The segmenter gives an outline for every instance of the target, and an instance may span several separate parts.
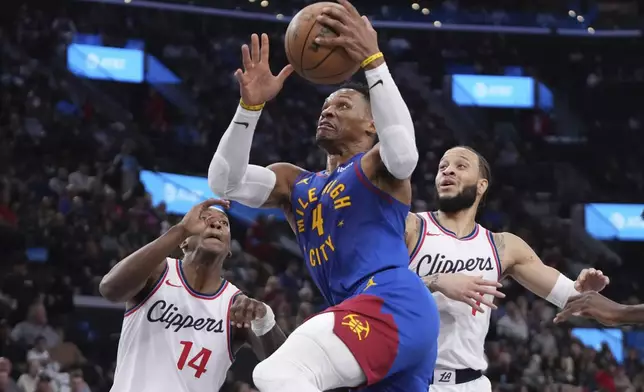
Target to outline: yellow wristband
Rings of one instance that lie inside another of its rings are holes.
[[[378,52],[378,53],[372,55],[365,59],[360,65],[361,68],[363,68],[370,64],[371,63],[376,60],[384,57],[384,55],[382,52]]]
[[[259,105],[248,105],[244,103],[242,99],[240,99],[240,101],[239,105],[244,109],[251,111],[259,111],[263,109],[265,105],[265,103],[263,103]]]

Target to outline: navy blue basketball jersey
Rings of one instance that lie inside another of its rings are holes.
[[[310,274],[329,305],[335,305],[352,296],[360,283],[382,270],[399,267],[407,268],[409,256],[404,240],[405,220],[410,207],[377,188],[365,175],[361,166],[362,154],[358,154],[331,172],[303,173],[297,179],[292,191],[291,201],[297,239]]]

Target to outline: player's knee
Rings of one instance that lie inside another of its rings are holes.
[[[297,380],[303,379],[307,381],[306,376],[299,368],[284,358],[280,359],[279,357],[272,356],[259,363],[254,369],[252,376],[254,383],[260,392],[271,392],[277,390],[283,390],[277,388],[284,388],[287,384],[292,383]]]

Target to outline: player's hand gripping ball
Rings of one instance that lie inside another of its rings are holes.
[[[351,58],[359,64],[370,56],[380,52],[378,44],[377,33],[366,16],[362,16],[352,4],[345,0],[337,0],[343,7],[326,7],[322,9],[322,14],[316,17],[318,22],[328,27],[335,32],[338,36],[320,36],[315,38],[315,42],[322,46],[337,47],[341,47],[348,53]]]
[[[263,302],[250,298],[244,295],[238,295],[236,298],[230,309],[230,322],[238,328],[249,328],[251,321],[263,318],[267,314],[266,306]]]

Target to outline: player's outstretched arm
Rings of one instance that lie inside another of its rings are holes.
[[[260,361],[268,357],[282,345],[286,339],[285,334],[277,324],[272,310],[268,305],[244,295],[240,293],[235,299],[233,304],[230,309],[230,317],[231,325],[235,327],[234,334],[234,338],[237,344],[234,349],[238,350],[241,344],[248,343],[251,347]]]
[[[99,286],[99,291],[103,297],[112,302],[131,302],[143,291],[157,280],[165,268],[165,259],[173,250],[177,249],[184,240],[192,235],[200,233],[205,229],[205,218],[202,218],[202,213],[210,207],[216,205],[229,207],[228,201],[224,200],[209,199],[193,207],[184,217],[180,223],[172,227],[165,233],[155,240],[131,254],[116,264],[102,279]]]
[[[233,119],[222,137],[209,167],[208,176],[208,183],[213,192],[222,197],[240,202],[251,207],[273,207],[280,206],[290,193],[292,182],[302,170],[294,165],[286,163],[277,163],[267,168],[248,164],[254,132],[265,103],[274,98],[281,89],[285,80],[294,70],[289,64],[276,76],[271,73],[268,62],[269,54],[269,43],[267,34],[262,34],[261,41],[254,33],[251,38],[251,47],[242,45],[242,55],[244,70],[238,69],[235,74],[240,86],[241,100]]]
[[[526,288],[560,308],[563,308],[571,296],[578,295],[580,291],[601,291],[610,281],[599,271],[594,270],[590,272],[587,270],[583,271],[578,280],[574,282],[555,269],[544,264],[529,245],[519,237],[511,233],[495,233],[493,237],[500,259],[506,270],[505,272],[511,276]]]
[[[388,69],[378,45],[377,34],[366,16],[362,16],[347,0],[337,0],[345,8],[328,7],[319,18],[319,22],[329,27],[338,34],[338,37],[316,37],[316,43],[327,46],[342,46],[354,60],[361,63],[369,86],[370,100],[375,127],[380,143],[363,158],[363,167],[369,176],[368,170],[375,174],[381,163],[393,177],[399,180],[406,180],[411,176],[417,164],[419,156],[416,145],[413,122],[408,108]],[[369,170],[372,165],[374,170]]]
[[[555,317],[554,322],[558,323],[563,322],[572,316],[580,316],[594,319],[607,326],[613,326],[625,324],[644,324],[644,305],[624,305],[617,303],[594,291],[585,292],[580,295],[571,297],[562,311]]]

